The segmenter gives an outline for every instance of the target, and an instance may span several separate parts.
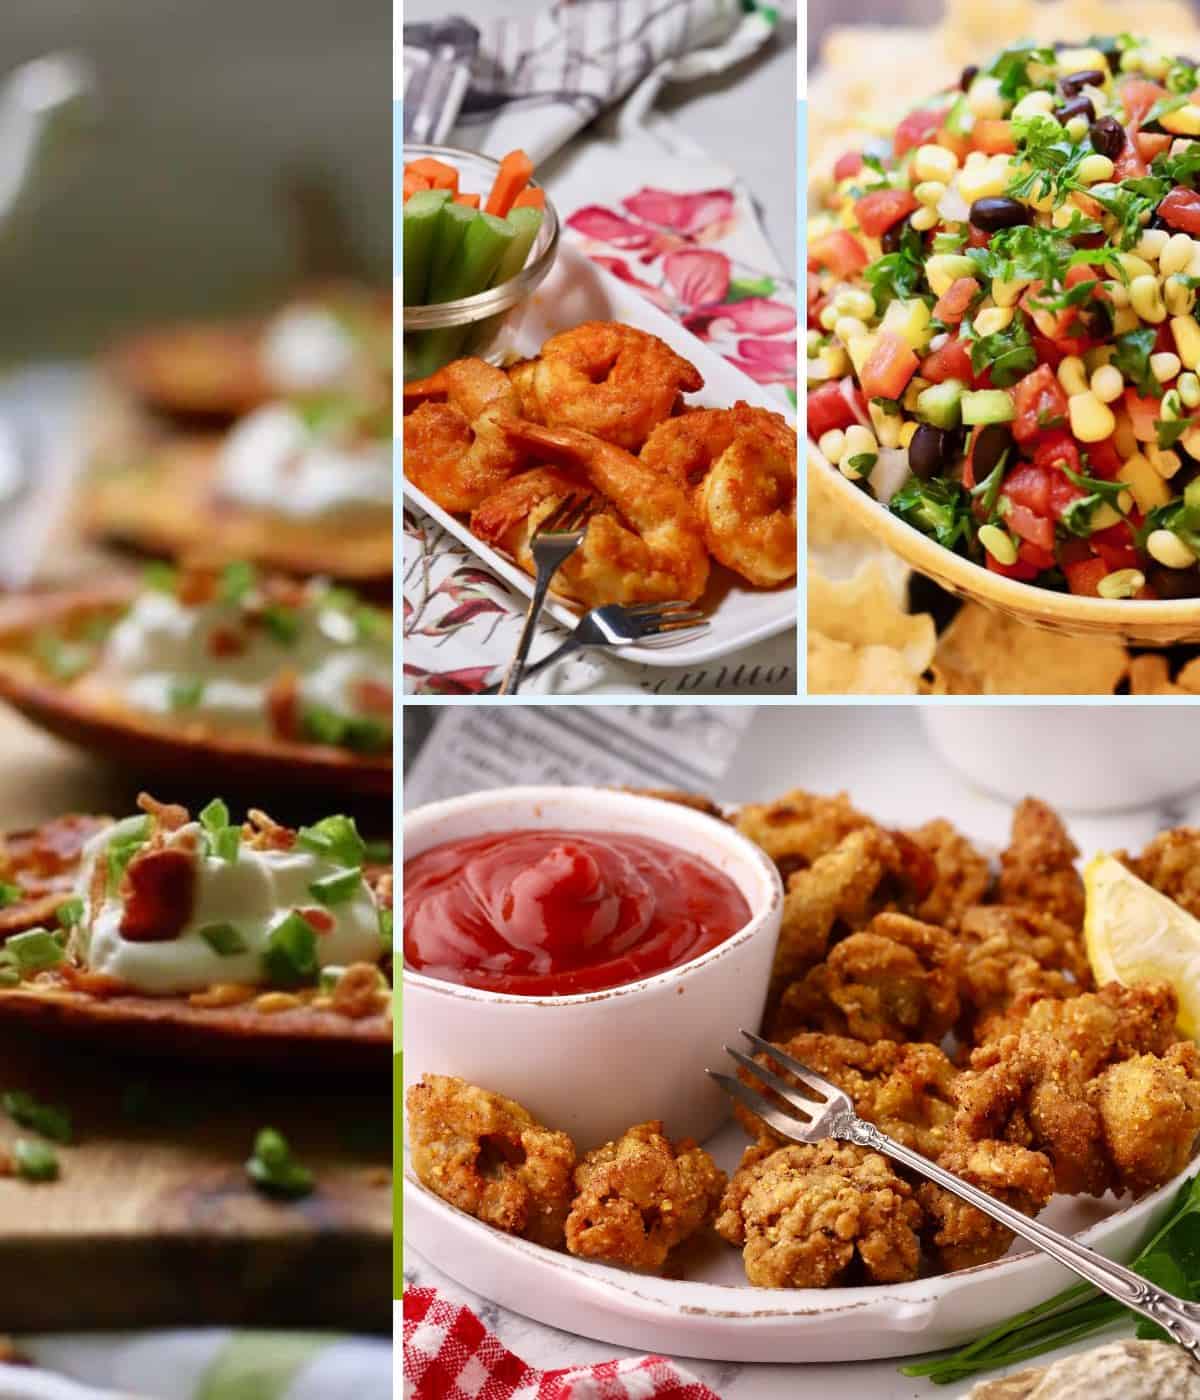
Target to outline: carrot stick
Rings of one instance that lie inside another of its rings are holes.
[[[453,197],[453,202],[465,206],[476,209],[480,207],[481,198],[479,194],[461,193],[456,193]]]
[[[541,209],[545,209],[546,197],[545,192],[542,188],[527,187],[516,196],[512,203],[512,208],[530,207]]]
[[[413,172],[427,179],[431,188],[438,189],[447,189],[454,193],[458,191],[459,174],[455,167],[431,157],[422,157],[407,164],[405,172]]]
[[[533,171],[532,163],[524,151],[517,149],[504,156],[485,206],[485,212],[500,217],[506,216],[516,198],[527,185]]]
[[[403,197],[406,202],[413,194],[430,188],[428,180],[415,172],[406,171],[403,178]]]

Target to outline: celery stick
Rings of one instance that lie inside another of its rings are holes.
[[[501,258],[492,280],[492,285],[500,285],[516,276],[524,267],[543,222],[543,210],[533,207],[518,207],[508,212],[507,221],[513,228],[515,234]]]
[[[431,284],[431,302],[442,302],[474,295],[487,289],[501,259],[514,240],[515,231],[508,221],[495,216],[477,212],[468,226],[465,236],[449,262]]]
[[[445,285],[450,267],[456,262],[469,227],[477,217],[477,211],[466,206],[447,202],[442,205],[436,223],[432,256],[426,293],[425,304],[432,304],[452,299],[439,291]]]
[[[402,234],[403,250],[403,289],[404,304],[410,306],[422,305],[428,285],[431,258],[439,213],[449,197],[447,190],[426,190],[412,195],[403,206]]]

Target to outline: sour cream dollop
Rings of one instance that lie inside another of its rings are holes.
[[[262,363],[267,376],[284,394],[304,394],[330,389],[348,377],[360,352],[354,337],[340,319],[327,309],[316,305],[299,304],[287,308],[272,320],[266,331],[261,348]]]
[[[107,880],[104,897],[93,908],[90,894],[96,861],[106,861],[110,846],[131,839],[147,819],[133,816],[103,830],[85,844],[76,893],[84,900],[84,914],[73,940],[72,951],[88,970],[113,977],[148,995],[170,995],[201,991],[216,984],[269,985],[273,979],[266,957],[274,930],[300,910],[311,911],[323,926],[313,929],[316,961],[320,968],[379,961],[383,951],[377,902],[364,878],[348,897],[326,906],[312,893],[312,884],[327,877],[347,874],[348,868],[306,850],[257,849],[242,843],[233,861],[208,853],[200,823],[188,822],[166,838],[166,848],[186,852],[194,871],[189,914],[178,935],[165,941],[134,941],[121,934],[126,904]],[[218,951],[233,945],[241,951]]]
[[[297,519],[318,519],[347,512],[390,513],[393,493],[391,442],[372,438],[348,443],[342,436],[312,428],[297,409],[285,404],[269,404],[244,417],[230,432],[221,451],[216,484],[219,496],[249,507]]]

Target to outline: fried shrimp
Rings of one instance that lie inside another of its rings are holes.
[[[699,599],[708,581],[709,559],[699,527],[684,492],[673,482],[650,471],[630,452],[570,427],[554,429],[514,420],[503,427],[508,440],[529,456],[553,463],[579,482],[575,493],[589,489],[605,501],[588,522],[585,540],[558,572],[555,588],[584,605]],[[537,490],[564,492],[569,480],[557,472],[531,488],[520,479],[488,500],[472,516],[472,529],[482,540],[514,548],[514,558],[531,533],[520,521],[520,508]]]
[[[479,359],[467,358],[452,362],[428,378],[411,382],[404,387],[404,472],[407,479],[444,509],[453,513],[469,512],[504,484],[523,462],[522,451],[500,430],[503,422],[519,413],[520,399],[504,372]]]
[[[521,1104],[453,1077],[428,1074],[410,1088],[406,1099],[413,1168],[424,1185],[454,1206],[499,1229],[551,1247],[560,1247],[571,1198],[575,1150],[567,1134],[542,1127]]]
[[[660,1270],[672,1249],[712,1219],[727,1182],[707,1152],[688,1138],[671,1143],[663,1134],[662,1121],[650,1121],[631,1127],[620,1137],[587,1154],[575,1170],[576,1195],[566,1222],[566,1241],[568,1252],[640,1270]]]
[[[538,358],[515,365],[508,374],[520,397],[522,416],[536,423],[585,431],[632,452],[639,451],[655,426],[677,411],[683,393],[697,392],[705,383],[698,370],[657,337],[619,322],[586,322],[545,341]]]
[[[658,425],[639,454],[643,462],[693,490],[693,501],[712,555],[758,587],[771,587],[793,578],[796,571],[796,518],[797,436],[781,415],[740,402],[730,409],[696,409]]]
[[[845,1282],[897,1283],[918,1276],[922,1213],[912,1191],[882,1155],[826,1139],[815,1144],[779,1146],[766,1142],[748,1148],[723,1198],[715,1229],[729,1242],[742,1248],[747,1280],[758,1287],[826,1287]]]

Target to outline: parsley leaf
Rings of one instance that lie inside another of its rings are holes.
[[[1021,199],[1053,197],[1055,205],[1062,204],[1078,185],[1077,174],[1081,163],[1086,156],[1093,154],[1093,149],[1088,141],[1072,142],[1061,123],[1040,113],[1026,118],[1017,118],[1012,124],[1018,147],[1018,153],[1013,162],[1016,173],[1006,190],[1010,196]]]
[[[989,335],[977,338],[972,330],[964,329],[964,336],[969,339],[972,368],[977,375],[986,368],[990,370],[991,383],[998,388],[1008,388],[1037,364],[1037,355],[1024,317],[1018,314],[1007,328]]]
[[[925,279],[924,251],[921,236],[909,223],[902,228],[897,251],[884,255],[867,265],[862,274],[873,294],[877,313],[881,315],[893,300],[910,298],[917,293]]]
[[[1157,327],[1147,326],[1123,334],[1115,338],[1115,352],[1111,361],[1112,365],[1120,371],[1128,382],[1132,383],[1143,397],[1161,397],[1162,387],[1148,363],[1157,339]]]
[[[926,482],[913,476],[891,499],[888,509],[908,524],[933,538],[945,548],[954,549],[960,542],[968,544],[973,537],[969,495],[959,483],[936,477]]]
[[[1052,82],[1049,74],[1036,81],[1029,68],[1035,64],[1053,70],[1056,60],[1054,49],[1028,44],[1018,44],[1004,49],[986,71],[988,75],[999,79],[1000,96],[1015,101],[1036,88],[1051,88]]]

